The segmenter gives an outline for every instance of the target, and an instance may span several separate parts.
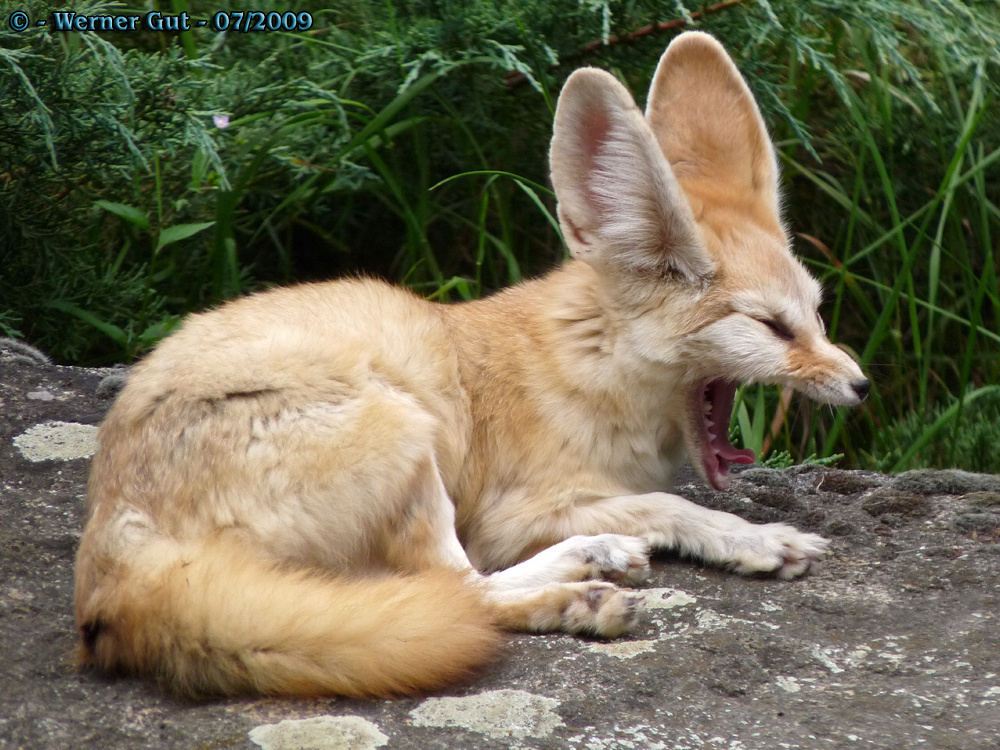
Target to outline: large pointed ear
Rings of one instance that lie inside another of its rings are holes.
[[[720,43],[706,33],[687,32],[674,39],[662,56],[653,79],[647,104],[646,116],[657,139],[679,182],[689,194],[704,195],[697,187],[709,187],[709,195],[724,196],[726,200],[763,202],[776,216],[778,207],[778,170],[774,151],[759,109],[746,83]]]
[[[702,285],[714,270],[687,202],[658,146],[655,137],[628,91],[611,74],[589,67],[573,73],[564,86],[557,107],[550,158],[560,224],[572,255],[596,265],[610,264],[621,269],[686,279]]]

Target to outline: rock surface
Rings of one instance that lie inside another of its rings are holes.
[[[313,700],[233,700],[191,704],[173,701],[142,680],[111,680],[74,671],[70,657],[76,638],[72,614],[73,559],[81,525],[92,434],[114,396],[104,371],[57,367],[0,350],[0,748],[356,748],[514,748],[771,750],[777,748],[997,748],[1000,719],[1000,477],[959,472],[911,472],[893,477],[809,467],[778,471],[756,468],[743,471],[726,493],[713,493],[685,475],[676,491],[694,500],[762,522],[781,520],[832,538],[831,552],[821,568],[800,581],[746,578],[667,556],[655,559],[643,622],[633,635],[614,642],[591,641],[565,636],[512,636],[503,657],[469,683],[437,696],[393,701]]]

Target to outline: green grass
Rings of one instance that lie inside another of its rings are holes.
[[[842,209],[846,225],[838,242],[810,262],[820,274],[833,281],[831,336],[853,343],[862,367],[871,374],[875,388],[861,411],[839,410],[831,420],[812,420],[797,453],[816,448],[823,456],[842,451],[853,463],[897,470],[909,468],[917,452],[932,441],[947,445],[948,464],[979,465],[979,456],[970,455],[959,428],[966,403],[992,391],[975,385],[1000,380],[997,312],[1000,308],[993,242],[1000,218],[996,208],[996,168],[1000,153],[980,141],[982,124],[995,104],[985,92],[983,66],[976,67],[964,106],[955,101],[953,116],[960,127],[946,135],[949,140],[925,145],[941,160],[925,173],[925,181],[914,191],[911,166],[893,159],[892,145],[875,136],[892,132],[892,90],[873,76],[863,96],[850,91],[846,102],[862,146],[855,174],[832,175],[785,158],[798,180],[805,179]],[[890,465],[874,454],[872,441],[904,424],[910,436],[915,423],[924,427]],[[939,175],[937,183],[926,183],[928,175]]]

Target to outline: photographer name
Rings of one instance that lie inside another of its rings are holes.
[[[84,15],[69,11],[57,11],[52,13],[52,27],[58,31],[136,31],[140,25],[144,30],[159,31],[187,31],[192,29],[191,20],[188,13],[166,14],[154,11],[141,15],[112,15],[108,14]],[[202,21],[196,24],[202,26],[207,24]]]

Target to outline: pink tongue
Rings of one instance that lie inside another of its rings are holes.
[[[729,443],[728,439],[722,435],[718,435],[710,443],[706,454],[703,458],[709,480],[715,489],[721,491],[727,489],[730,483],[729,467],[730,463],[751,464],[755,462],[755,453],[749,449],[737,449]]]
[[[745,464],[753,464],[756,458],[754,451],[750,449],[737,449],[731,445],[725,435],[719,433],[711,442],[712,447],[720,457],[732,463]]]

